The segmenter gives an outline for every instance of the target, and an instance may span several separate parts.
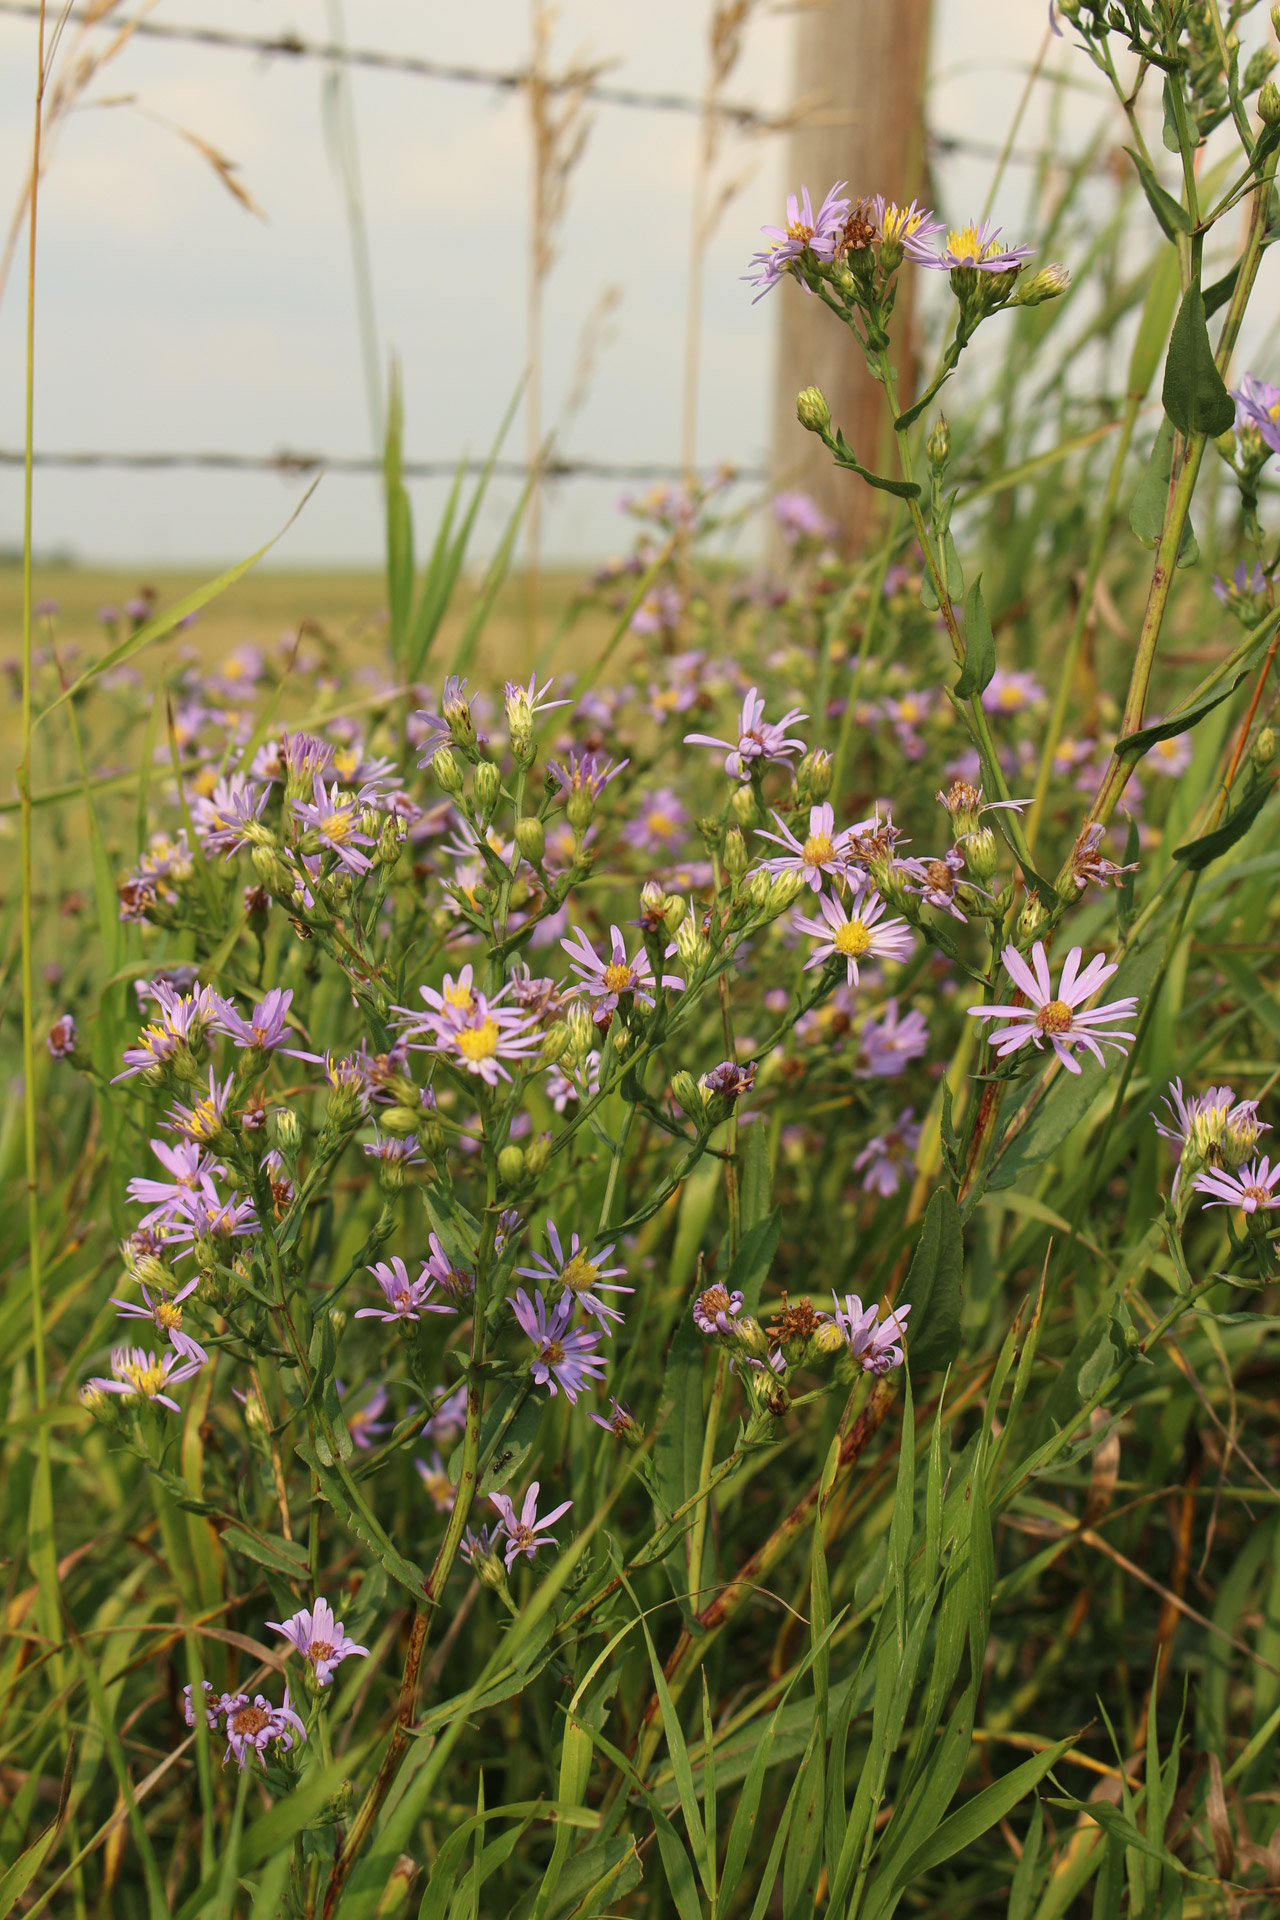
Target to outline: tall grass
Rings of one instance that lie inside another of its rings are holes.
[[[210,663],[183,652],[179,623],[250,562],[170,608],[134,608],[75,665],[57,615],[26,590],[20,888],[6,905],[3,1020],[24,1050],[0,1129],[5,1583],[0,1675],[0,1914],[628,1917],[1267,1915],[1280,1885],[1275,1252],[1268,1141],[1277,1063],[1274,512],[1265,389],[1238,419],[1224,383],[1276,229],[1275,134],[1256,17],[1209,7],[1131,16],[1143,63],[1088,9],[1060,8],[1130,115],[1139,167],[1104,205],[1084,164],[1036,183],[1032,264],[960,270],[940,304],[936,389],[898,428],[894,470],[867,470],[812,392],[801,416],[884,509],[871,550],[845,564],[810,502],[776,502],[786,573],[766,583],[724,560],[725,491],[708,482],[634,500],[635,546],[566,608],[558,649],[594,622],[572,681],[468,687],[518,537],[523,501],[482,577],[466,564],[485,485],[456,487],[424,557],[400,474],[400,396],[388,405],[386,670],[372,677],[311,637]],[[866,248],[811,246],[794,264],[894,390],[891,220],[881,209]],[[1105,957],[1114,1047],[1090,1057],[1063,981],[1039,1022],[1021,967],[1041,950],[1056,983],[1070,947]],[[1164,98],[1165,148],[1150,150],[1138,80]],[[1040,1042],[1002,1052],[993,1007]]]

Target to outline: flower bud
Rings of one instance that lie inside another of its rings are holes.
[[[595,810],[595,796],[588,782],[571,790],[566,807],[566,816],[575,833],[582,834],[591,823]]]
[[[1274,4],[1271,9],[1270,16],[1273,30],[1280,39],[1280,4]]]
[[[664,923],[667,933],[673,938],[688,913],[687,903],[680,894],[671,894],[666,896],[664,915]]]
[[[1252,762],[1259,773],[1265,772],[1275,757],[1275,733],[1270,725],[1263,727],[1257,735],[1252,750]]]
[[[749,856],[744,838],[739,828],[735,826],[726,831],[722,856],[725,869],[733,879],[739,878],[749,865]]]
[[[1265,125],[1270,126],[1280,123],[1280,89],[1273,80],[1268,80],[1259,92],[1256,109]]]
[[[947,465],[950,457],[950,435],[949,422],[944,414],[940,413],[928,437],[926,444],[926,452],[931,465],[935,471],[941,472]]]
[[[677,929],[674,936],[678,955],[685,968],[693,972],[709,958],[710,944],[701,930],[700,920],[691,907]]]
[[[534,815],[526,815],[517,820],[514,829],[515,842],[522,856],[532,864],[541,864],[545,854],[546,840],[545,828],[541,819]]]
[[[794,872],[785,872],[770,877],[769,895],[770,909],[774,914],[782,914],[797,900],[806,887],[806,882],[801,874]]]
[[[747,1352],[758,1358],[763,1358],[768,1350],[768,1340],[764,1329],[756,1318],[744,1313],[735,1318],[732,1323],[732,1334],[737,1343]]]
[[[805,795],[809,801],[819,803],[827,798],[831,790],[833,774],[833,756],[824,749],[816,748],[806,753],[797,767],[796,776],[797,790]]]
[[[292,895],[296,884],[296,876],[291,869],[280,857],[274,848],[269,846],[254,846],[251,851],[251,859],[256,872],[263,883],[274,896],[288,898]]]
[[[1066,268],[1059,263],[1049,263],[1031,274],[1022,277],[1010,302],[1013,306],[1032,307],[1061,296],[1070,286],[1070,276]]]
[[[1018,921],[1018,933],[1019,941],[1025,944],[1033,939],[1044,922],[1047,916],[1038,894],[1028,893]]]
[[[538,1177],[545,1169],[550,1160],[552,1148],[552,1135],[544,1131],[533,1138],[524,1153],[526,1171],[532,1177]]]
[[[573,1002],[566,1012],[565,1021],[569,1036],[568,1054],[575,1066],[580,1067],[596,1041],[596,1031],[586,1001],[579,999]]]
[[[404,1105],[394,1105],[382,1110],[378,1117],[380,1129],[394,1138],[409,1138],[418,1132],[422,1116],[421,1109]]]
[[[687,1070],[681,1069],[674,1074],[671,1085],[673,1096],[683,1111],[697,1124],[701,1124],[704,1117],[705,1103],[702,1089],[697,1079]]]
[[[389,814],[384,817],[378,834],[377,857],[380,864],[386,868],[393,868],[401,858],[403,836],[395,815]]]
[[[517,1185],[523,1180],[525,1173],[525,1154],[519,1146],[509,1143],[500,1150],[497,1165],[499,1178],[505,1185],[512,1186]]]
[[[486,822],[490,819],[497,804],[501,789],[501,777],[499,767],[491,760],[481,760],[475,767],[473,779],[473,791],[476,807]]]
[[[566,1021],[557,1021],[547,1029],[543,1039],[540,1060],[541,1066],[550,1067],[554,1065],[563,1057],[570,1047],[571,1039],[569,1027]]]
[[[981,826],[966,836],[964,843],[964,856],[967,869],[979,883],[985,882],[995,872],[998,861],[998,848],[994,833],[989,827]]]
[[[845,1344],[839,1325],[834,1319],[823,1319],[811,1337],[807,1359],[810,1351],[813,1355],[828,1356],[842,1350]]]
[[[812,386],[805,389],[797,396],[796,411],[799,423],[809,431],[822,434],[829,430],[831,419],[830,409],[821,391]]]
[[[457,761],[450,747],[442,744],[436,751],[431,760],[432,770],[442,790],[455,799],[462,791],[462,778]]]
[[[737,824],[745,830],[757,824],[760,816],[755,793],[749,783],[744,783],[733,791],[730,802],[730,807]]]

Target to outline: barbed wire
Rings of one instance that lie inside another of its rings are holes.
[[[528,68],[501,69],[336,43],[309,40],[290,32],[267,36],[197,24],[181,24],[137,17],[101,22],[120,32],[131,30],[136,36],[283,58],[341,64],[512,93],[528,84]],[[580,91],[593,102],[634,110],[699,115],[708,110],[707,103],[695,95],[621,87],[594,80],[582,88],[581,77],[570,73],[559,78],[549,77],[543,83],[549,92]],[[710,103],[710,112],[742,128],[764,132],[789,130],[795,117],[786,111],[775,112],[747,102],[719,100]],[[931,131],[925,137],[935,153],[995,161],[1004,154],[1001,145]],[[40,16],[39,0],[0,0],[0,15],[35,20]],[[1008,164],[1037,166],[1056,156],[1036,149],[1015,149],[1005,157]],[[88,16],[74,11],[68,16],[67,25],[93,25]]]
[[[147,471],[174,469],[273,473],[283,477],[306,477],[323,471],[362,476],[382,473],[382,462],[370,456],[321,454],[288,449],[265,456],[216,451],[140,450],[41,450],[33,452],[34,467],[73,470],[105,469]],[[678,481],[686,477],[684,468],[672,463],[559,459],[552,457],[540,463],[540,472],[546,481],[581,478],[612,481]],[[490,466],[486,459],[467,457],[460,460],[402,461],[402,475],[415,479],[453,478],[459,471],[475,476]],[[525,480],[530,469],[523,460],[496,460],[490,469],[495,477]],[[732,466],[733,478],[756,481],[768,478],[764,466]],[[0,468],[23,467],[25,454],[20,450],[0,448]]]

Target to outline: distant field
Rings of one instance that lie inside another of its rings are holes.
[[[267,649],[305,622],[316,635],[340,647],[348,660],[361,656],[381,662],[386,615],[385,581],[379,572],[289,572],[258,567],[203,610],[192,627],[140,658],[139,666],[160,662],[171,647],[190,643],[203,663],[211,664],[237,646],[252,641]],[[148,587],[160,609],[191,592],[210,576],[197,570],[132,570],[128,572],[49,566],[35,570],[34,600],[57,602],[56,635],[60,646],[74,643],[91,656],[106,644],[98,610],[122,605]],[[480,647],[476,675],[526,671],[545,646],[586,574],[557,573],[543,576],[536,626],[527,619],[523,578],[514,577],[503,590]],[[0,661],[20,655],[22,583],[18,567],[0,569]],[[595,608],[586,610],[556,654],[561,669],[591,657],[610,628]],[[436,643],[430,671],[434,678],[447,671],[475,586],[464,579]]]

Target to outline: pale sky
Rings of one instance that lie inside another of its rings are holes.
[[[284,448],[362,455],[370,448],[347,231],[323,136],[319,65],[138,38],[89,91],[90,99],[133,95],[145,110],[190,129],[231,157],[268,219],[246,214],[188,145],[126,105],[76,112],[62,130],[41,195],[38,281],[37,444],[47,448],[215,449],[269,454]],[[522,98],[404,75],[355,70],[353,88],[381,342],[404,366],[408,455],[431,460],[484,450],[523,372],[528,132]],[[677,460],[694,122],[683,116],[600,106],[571,193],[560,258],[547,292],[547,417],[553,418],[570,382],[583,322],[606,285],[623,295],[586,404],[562,443],[565,454],[624,461]],[[113,564],[228,560],[256,546],[282,523],[302,487],[268,474],[51,472],[37,476],[37,547]],[[782,141],[738,142],[731,165],[756,171],[727,211],[706,264],[706,334],[698,456],[755,465],[766,458],[771,303],[754,306],[741,278],[762,221],[777,218],[784,188]],[[999,142],[1045,28],[1044,0],[937,0],[931,120],[934,131]],[[617,85],[698,91],[707,9],[699,0],[561,0],[558,55],[612,59]],[[527,0],[345,0],[348,43],[502,68],[527,58]],[[378,563],[382,538],[376,481],[330,474],[276,553],[280,563]],[[27,160],[35,26],[0,13],[0,211],[6,224]],[[590,559],[623,545],[615,482],[562,484],[548,503],[545,546],[553,556]],[[327,39],[326,0],[159,0],[157,19]],[[761,8],[731,93],[773,108],[786,102],[791,17]],[[24,264],[19,257],[0,311],[0,448],[21,446]],[[991,163],[956,159],[939,169],[941,210],[955,215],[982,203]],[[0,470],[0,548],[20,538],[20,477]],[[1084,88],[1068,97],[1068,134],[1079,138],[1102,110]],[[418,482],[412,491],[420,530],[435,520],[443,488]],[[492,545],[511,488],[496,490],[480,543]],[[1015,217],[1026,185],[1015,169],[997,211]],[[1033,146],[1045,136],[1041,95],[1019,141]],[[518,420],[507,451],[524,453]]]

